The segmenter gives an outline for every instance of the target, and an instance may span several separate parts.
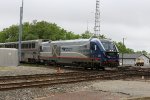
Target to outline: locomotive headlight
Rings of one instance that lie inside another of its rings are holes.
[[[106,57],[110,58],[112,57],[108,56]]]

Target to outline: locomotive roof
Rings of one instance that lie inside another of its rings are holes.
[[[64,43],[71,42],[86,42],[90,41],[90,39],[75,39],[73,40],[63,40],[53,41],[50,43],[63,43],[66,42]],[[100,41],[105,42],[113,42],[109,39],[100,39]],[[92,38],[91,40],[97,40],[99,38]]]
[[[88,39],[76,39],[74,40],[65,40],[53,41],[50,43],[58,43],[71,42],[88,42],[90,40]]]
[[[113,42],[109,39],[100,39],[100,41],[105,42]]]

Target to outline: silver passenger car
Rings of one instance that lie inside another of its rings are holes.
[[[34,40],[22,41],[21,48],[22,48],[21,51],[21,55],[22,53],[21,58],[21,62],[33,62],[31,63],[38,62],[39,61],[39,57],[41,49],[41,46],[42,42],[48,41],[50,40],[46,40],[40,39],[38,40]],[[18,49],[18,42],[8,42],[6,43],[2,43],[0,44],[0,48],[14,48]]]

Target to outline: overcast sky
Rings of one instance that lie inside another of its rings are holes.
[[[100,6],[101,12],[101,33],[105,35],[113,40],[118,42],[123,40],[121,39],[126,37],[125,42],[126,46],[135,50],[135,51],[140,50],[145,50],[149,52],[150,52],[150,35],[149,37],[150,29],[150,0],[101,0],[101,8]],[[55,23],[69,31],[71,31],[75,33],[84,33],[87,28],[87,22],[89,23],[88,26],[90,31],[93,32],[94,22],[94,18],[95,6],[96,0],[24,0],[24,17],[23,22],[28,22],[26,21],[32,22],[33,20],[37,20],[39,21],[44,20],[50,22]],[[11,26],[13,24],[18,24],[19,22],[19,8],[21,4],[21,0],[0,0],[0,31],[4,28]]]

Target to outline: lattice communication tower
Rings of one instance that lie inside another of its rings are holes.
[[[99,36],[100,34],[100,0],[96,0],[96,6],[95,19],[95,24],[94,29],[95,33],[94,34],[95,36]]]

